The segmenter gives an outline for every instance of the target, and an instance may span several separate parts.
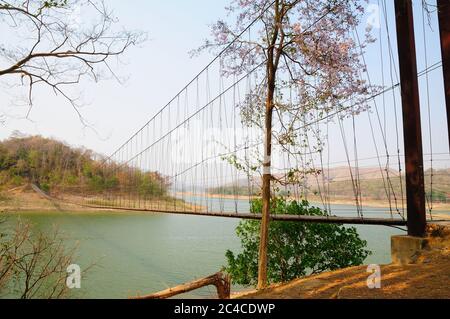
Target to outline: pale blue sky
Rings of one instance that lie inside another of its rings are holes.
[[[54,97],[47,89],[36,90],[35,106],[31,115],[33,122],[13,117],[25,114],[27,110],[9,106],[10,99],[2,87],[1,98],[0,110],[11,115],[5,127],[0,127],[0,139],[7,138],[15,129],[27,134],[39,134],[63,140],[73,145],[85,146],[104,154],[109,154],[125,141],[136,129],[140,127],[169,100],[212,58],[208,54],[192,60],[187,53],[202,44],[203,39],[209,36],[208,24],[224,16],[227,0],[181,0],[165,1],[133,0],[132,5],[129,1],[107,0],[109,5],[120,19],[120,23],[130,29],[138,29],[148,32],[149,40],[140,48],[133,48],[125,58],[126,64],[118,69],[118,73],[130,77],[124,86],[112,81],[93,83],[85,83],[80,87],[89,103],[82,111],[87,120],[93,124],[98,134],[83,128],[72,109],[63,99]],[[441,69],[430,74],[433,133],[435,140],[434,151],[438,153],[448,153],[448,149]],[[366,56],[373,81],[380,84],[379,53],[375,48],[371,48]],[[441,59],[436,27],[435,32],[427,34],[429,61],[429,65]],[[416,11],[416,23],[419,70],[424,70],[424,66],[420,11]],[[429,150],[425,94],[422,99],[425,153]],[[389,14],[392,14],[392,3],[388,0]],[[336,153],[336,159],[342,160],[342,154]],[[424,82],[422,78],[421,85],[424,94]],[[396,26],[390,24],[392,32]],[[367,125],[361,120],[361,126]],[[377,0],[370,1],[376,4]]]
[[[107,0],[109,5],[120,19],[120,23],[130,29],[138,29],[148,32],[149,40],[140,48],[132,48],[124,59],[126,64],[119,68],[118,73],[130,77],[123,86],[114,81],[84,84],[82,88],[85,93],[85,100],[90,103],[82,111],[86,118],[94,125],[100,136],[89,130],[84,130],[70,106],[60,98],[56,98],[48,89],[36,90],[35,107],[31,115],[33,122],[9,118],[6,127],[0,127],[0,139],[7,138],[15,129],[28,134],[40,134],[57,138],[74,145],[83,145],[102,153],[109,153],[130,135],[170,99],[197,72],[209,61],[209,56],[191,59],[187,53],[202,44],[202,40],[209,35],[208,25],[223,15],[226,2],[221,0],[169,1],[159,1],[137,0],[129,1]],[[23,115],[26,110],[9,106],[10,100],[2,87],[0,109],[12,115]]]

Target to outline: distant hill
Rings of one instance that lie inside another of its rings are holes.
[[[378,179],[382,178],[382,172],[379,167],[365,168],[358,168],[360,169],[345,167],[339,167],[335,168],[330,168],[329,170],[325,170],[325,174],[330,182],[334,182],[345,181],[351,179],[352,175],[355,176],[359,175],[361,179],[368,180]],[[395,171],[391,169],[387,173],[392,177],[398,177],[399,175],[398,171]],[[386,176],[386,171],[383,171],[383,175]]]
[[[144,196],[162,196],[167,194],[168,185],[163,177],[154,172],[143,172],[125,165],[109,164],[103,163],[102,157],[90,150],[72,147],[62,142],[52,139],[44,138],[40,136],[32,136],[30,137],[14,137],[0,142],[0,190],[5,190],[32,183],[37,185],[43,190],[51,193],[62,192],[78,194],[99,194],[106,191],[111,192],[122,192],[135,191]]]
[[[351,179],[356,180],[359,175],[361,193],[364,198],[376,200],[387,200],[388,198],[401,200],[401,196],[405,197],[405,185],[404,176],[400,176],[398,172],[394,170],[382,171],[378,167],[363,168],[335,167],[316,176],[312,175],[307,177],[302,186],[295,187],[291,186],[287,187],[280,187],[280,194],[293,193],[305,187],[309,194],[316,195],[327,194],[336,199],[351,199],[355,198],[354,185]],[[433,196],[433,200],[437,202],[446,202],[450,201],[450,169],[433,170],[433,185],[431,185],[431,170],[426,171],[425,174],[427,197]],[[238,195],[258,195],[261,187],[261,180],[257,177],[252,177],[250,182],[253,190],[249,192],[248,179],[239,180],[236,184],[229,184],[219,187],[208,189],[211,194]],[[282,176],[274,176],[279,178]]]

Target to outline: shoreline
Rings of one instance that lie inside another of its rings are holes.
[[[90,208],[90,204],[77,204],[77,197],[72,195],[63,196],[63,199],[49,197],[49,196],[30,191],[25,191],[21,190],[17,192],[8,192],[0,193],[0,213],[6,213],[10,214],[19,213],[32,213],[36,212],[49,213],[91,213],[102,212],[117,213],[121,214],[128,213],[158,214],[158,212],[149,210],[148,211],[130,210],[124,208],[111,206],[103,208],[95,206],[95,198],[92,198],[93,203]],[[169,203],[173,205],[174,201],[161,201],[147,202],[147,206],[163,207]],[[190,204],[177,203],[179,210],[183,207],[190,208],[195,207]]]
[[[217,199],[245,200],[248,201],[254,197],[246,195],[238,195],[236,196],[232,195],[210,194],[195,194],[187,192],[183,193],[178,192],[174,194],[175,196],[186,197],[190,196],[195,197]],[[362,207],[373,208],[381,208],[390,209],[389,204],[384,201],[380,200],[372,199],[362,199]],[[332,205],[355,206],[355,199],[341,198],[343,199],[333,199],[328,202]],[[434,203],[433,211],[444,212],[448,212],[450,215],[450,204],[442,203]],[[310,196],[309,201],[313,206],[324,205],[319,197]],[[397,206],[401,206],[400,202]],[[395,205],[393,202],[393,208]],[[292,200],[293,198],[289,198]],[[405,203],[406,206],[406,200]],[[428,213],[428,207],[427,210]]]
[[[79,213],[86,213],[105,212],[122,214],[131,212],[136,213],[140,211],[122,209],[106,208],[92,208],[70,203],[64,203],[60,201],[53,201],[38,194],[33,192],[21,192],[19,193],[8,193],[7,196],[0,197],[0,212],[13,213],[31,213],[35,212],[50,213],[54,212]],[[450,220],[450,204],[436,204],[433,211],[433,218],[436,219]],[[364,207],[369,208],[385,209],[389,210],[389,205],[380,201],[368,200],[363,202]],[[329,202],[332,205],[355,206],[354,201],[347,199],[340,199]],[[201,197],[197,195],[197,197],[216,199],[237,199],[232,195],[223,196],[215,194],[207,195],[203,193]],[[317,207],[323,205],[319,199],[311,197],[311,204]],[[194,195],[190,193],[177,193],[174,195],[180,198]],[[249,200],[249,196],[238,196],[237,200]],[[150,214],[158,214],[157,212],[145,211],[141,213]],[[427,218],[429,214],[427,210]]]

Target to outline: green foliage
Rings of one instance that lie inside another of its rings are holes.
[[[211,194],[215,194],[231,196],[256,196],[260,194],[260,189],[256,188],[250,190],[248,186],[223,186],[221,187],[211,188],[207,191]]]
[[[165,195],[166,193],[164,186],[159,182],[158,181],[159,179],[149,175],[144,176],[140,178],[139,192],[141,196],[153,196],[160,197]]]
[[[62,8],[67,6],[67,0],[47,0],[43,2],[42,7],[45,8],[49,9],[52,8]]]
[[[40,185],[40,189],[45,192],[48,193],[49,193],[51,189],[50,188],[49,184],[45,183],[41,183]]]
[[[68,0],[45,0],[37,3],[39,8],[39,15],[42,10],[42,9],[61,8],[67,7],[68,3]],[[14,6],[10,4],[2,2],[1,4],[0,2],[0,9],[5,9],[14,8]],[[31,6],[28,3],[27,6]]]
[[[435,202],[447,203],[447,193],[443,191],[438,191],[434,190],[432,191],[428,191],[426,195],[429,200]]]
[[[72,148],[60,142],[36,136],[23,138],[11,138],[0,143],[0,185],[5,189],[32,183],[37,184],[43,190],[47,192],[88,193],[92,194],[136,191],[145,196],[166,196],[168,185],[163,177],[153,172],[143,172],[125,165],[119,166],[113,163],[105,164],[102,160],[97,160],[92,151]]]
[[[302,276],[324,272],[362,264],[371,252],[366,250],[367,242],[360,238],[355,228],[347,228],[340,225],[288,222],[271,222],[269,230],[268,261],[268,278],[271,283],[286,282]],[[234,283],[247,286],[256,285],[258,273],[258,259],[260,228],[260,221],[247,221],[241,222],[237,228],[237,235],[241,240],[242,252],[236,255],[232,251],[227,251],[226,256],[228,263],[225,269],[231,276]],[[315,216],[326,216],[325,212],[318,208],[310,206],[307,201],[299,202],[286,200],[282,198],[277,198],[272,200],[272,212],[276,214]],[[250,211],[255,214],[262,214],[262,200],[254,200]]]
[[[7,195],[6,195],[2,193],[0,193],[0,203],[5,203],[11,200],[10,199]],[[2,211],[0,211],[0,216],[1,216]],[[1,218],[0,218],[0,222],[1,222]],[[1,238],[1,233],[0,236]]]

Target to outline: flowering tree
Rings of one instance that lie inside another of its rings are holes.
[[[361,112],[366,105],[362,102],[370,87],[359,77],[364,68],[360,60],[361,51],[370,40],[368,36],[357,42],[352,35],[364,13],[363,4],[367,1],[353,0],[233,0],[227,9],[230,17],[234,17],[234,22],[217,21],[212,27],[212,40],[207,41],[199,50],[216,50],[225,46],[230,46],[222,55],[222,68],[227,76],[248,73],[260,64],[265,66],[261,76],[262,80],[252,91],[241,106],[242,117],[248,125],[258,126],[265,131],[265,141],[263,165],[263,181],[262,192],[263,202],[259,259],[259,273],[258,288],[263,288],[267,282],[267,257],[268,227],[270,215],[271,182],[275,179],[271,172],[271,159],[273,138],[285,150],[298,149],[304,139],[302,131],[305,125],[305,119],[317,119],[337,110],[341,116],[354,112]],[[239,35],[257,19],[257,39],[247,39]],[[343,105],[348,100],[356,101],[356,106],[346,110]],[[287,90],[295,90],[295,97],[286,97]]]
[[[140,32],[132,32],[116,28],[117,19],[101,0],[0,0],[0,28],[3,40],[0,44],[0,79],[11,88],[27,88],[27,96],[25,102],[29,107],[26,117],[28,117],[33,105],[33,90],[36,85],[43,85],[48,87],[56,94],[62,95],[73,107],[82,121],[84,122],[78,108],[80,104],[79,99],[70,92],[70,88],[79,83],[84,78],[90,78],[96,81],[109,76],[116,77],[110,64],[113,58],[118,58],[131,47],[139,43],[145,39],[145,35]],[[85,20],[81,24],[81,11]],[[0,124],[5,117],[0,116]]]

